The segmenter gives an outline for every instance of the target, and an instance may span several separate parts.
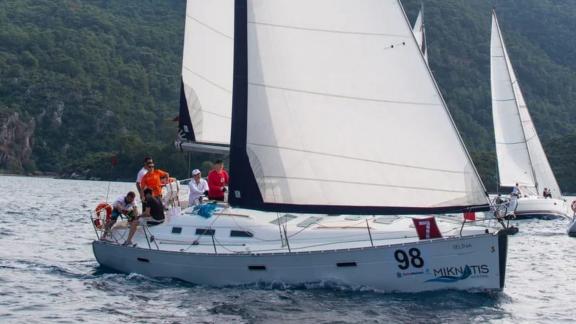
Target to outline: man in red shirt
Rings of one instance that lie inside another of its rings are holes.
[[[216,160],[213,166],[213,170],[210,171],[207,178],[208,180],[208,185],[209,189],[208,196],[210,200],[224,201],[224,194],[226,191],[226,186],[228,186],[229,181],[229,177],[228,173],[224,170],[223,161],[221,160]]]

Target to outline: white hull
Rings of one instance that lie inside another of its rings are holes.
[[[556,199],[545,199],[541,197],[524,197],[517,200],[517,206],[515,212],[516,218],[543,218],[547,219],[560,218],[569,218],[569,213],[567,204],[564,200]]]
[[[312,283],[334,283],[351,287],[360,287],[389,292],[415,292],[445,289],[474,290],[499,290],[503,288],[506,263],[507,237],[504,233],[478,234],[483,232],[476,229],[470,230],[471,235],[425,240],[412,237],[415,232],[411,228],[412,238],[407,232],[396,231],[398,238],[382,237],[388,227],[404,226],[407,219],[399,219],[391,224],[385,225],[363,219],[346,221],[344,216],[334,217],[311,226],[299,234],[302,238],[290,234],[292,248],[290,253],[285,246],[272,252],[264,251],[272,246],[278,247],[279,241],[267,240],[268,235],[278,234],[278,226],[263,225],[268,219],[240,216],[235,216],[202,218],[198,216],[180,216],[168,223],[150,228],[150,235],[154,235],[154,241],[148,243],[141,228],[136,237],[137,247],[130,247],[108,242],[94,241],[93,246],[95,257],[102,266],[125,273],[137,273],[156,278],[174,278],[197,284],[215,286],[246,285],[259,283],[297,285]],[[226,238],[230,230],[239,227],[245,229],[252,221],[261,224],[253,227],[254,238]],[[205,227],[209,222],[216,231],[214,236],[196,236],[198,244],[192,244],[192,236],[196,229]],[[296,224],[309,215],[300,215],[289,223],[287,231],[292,234],[301,229]],[[349,225],[368,223],[372,229],[374,239],[381,238],[371,246],[366,229]],[[115,231],[117,236],[125,236],[125,230],[120,228]],[[330,238],[341,240],[339,243],[325,244]],[[174,234],[174,228],[179,228],[180,234]],[[341,242],[347,237],[350,242]],[[330,224],[340,226],[332,228]]]

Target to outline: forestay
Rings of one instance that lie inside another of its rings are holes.
[[[486,193],[412,33],[411,27],[398,0],[275,0],[245,0],[237,2],[234,101],[231,150],[231,204],[242,207],[279,211],[386,214],[398,213],[460,211],[473,207],[486,208],[488,203]]]
[[[544,188],[550,188],[554,197],[561,197],[561,192],[547,159],[528,110],[516,76],[507,52],[495,12],[493,12],[492,23],[491,52],[491,69],[492,107],[500,182],[501,186],[511,187],[518,183],[522,186],[530,188],[536,193],[541,194]]]
[[[187,0],[187,7],[182,73],[182,86],[180,116],[180,130],[181,136],[193,142],[229,145],[230,135],[233,69],[234,0]]]

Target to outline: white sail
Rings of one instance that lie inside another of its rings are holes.
[[[554,198],[561,197],[561,192],[545,154],[528,110],[516,76],[507,52],[495,12],[493,12],[492,23],[491,52],[491,69],[492,107],[500,182],[501,186],[514,186],[516,182],[522,186],[531,188],[534,193],[542,194],[543,188],[549,188]]]
[[[413,30],[414,37],[415,37],[419,47],[427,63],[428,63],[428,59],[427,48],[425,28],[423,14],[424,16],[424,12],[423,5],[422,7],[418,14],[416,21],[414,25]]]
[[[229,144],[230,134],[232,95],[233,65],[234,5],[234,0],[187,0],[187,7],[182,73],[183,89],[185,100],[180,114],[181,124],[181,132],[189,133],[188,138],[200,143]],[[190,124],[184,122],[189,117]]]
[[[310,206],[385,206],[427,208],[488,205],[485,190],[469,157],[433,78],[414,38],[410,25],[398,0],[275,0],[248,0],[247,33],[247,116],[245,152],[264,204]],[[241,206],[250,205],[250,190],[232,175],[233,202]],[[233,151],[230,164],[234,167],[236,156]]]

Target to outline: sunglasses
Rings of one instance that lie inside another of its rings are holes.
[[[148,167],[154,167],[154,164],[147,164]]]

